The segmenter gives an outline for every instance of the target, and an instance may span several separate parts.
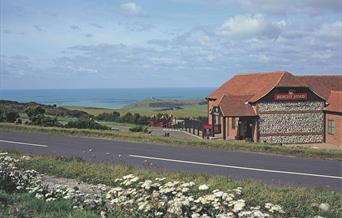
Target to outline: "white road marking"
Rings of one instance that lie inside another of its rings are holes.
[[[19,144],[32,146],[39,147],[46,147],[44,148],[48,147],[48,145],[38,144],[33,143],[19,142],[13,141],[1,140],[0,138],[0,142],[3,142],[13,144]]]
[[[325,175],[306,173],[299,172],[283,171],[275,170],[263,169],[255,168],[245,167],[230,165],[217,164],[200,162],[182,160],[153,157],[137,155],[128,155],[131,157],[145,159],[158,160],[171,162],[182,163],[192,164],[197,165],[201,165],[218,167],[229,168],[246,170],[263,172],[276,173],[283,174],[298,175],[305,176],[318,177],[336,179],[342,180],[342,177],[338,176]]]

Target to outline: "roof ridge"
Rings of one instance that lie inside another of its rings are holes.
[[[252,75],[271,74],[278,74],[289,73],[286,71],[267,71],[263,72],[256,72],[252,73],[254,72],[239,73],[235,74],[234,77],[237,76],[245,76]]]
[[[333,75],[296,75],[296,77],[342,77],[342,75],[338,75],[337,74]]]
[[[282,74],[276,83],[273,87],[272,89],[277,86],[278,86],[280,82],[283,78],[286,73],[289,73],[287,72],[283,72]]]

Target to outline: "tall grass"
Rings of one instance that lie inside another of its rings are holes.
[[[95,218],[99,215],[89,211],[73,210],[71,201],[63,200],[59,200],[47,202],[43,199],[38,199],[27,193],[8,193],[0,190],[0,217],[6,218],[19,217],[25,218],[23,217],[46,218],[60,218],[62,217]]]

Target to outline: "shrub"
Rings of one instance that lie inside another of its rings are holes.
[[[43,117],[44,119],[45,109],[40,106],[34,105],[32,106],[27,107],[25,111],[29,118],[32,124],[37,125],[41,125],[42,121]]]
[[[104,121],[119,121],[120,117],[120,113],[115,111],[112,113],[102,113],[96,116],[96,119]]]
[[[6,115],[4,110],[0,110],[0,122],[2,122],[6,120]]]
[[[85,119],[79,119],[75,121],[69,121],[65,126],[66,128],[70,128],[87,129],[94,129],[107,130],[111,129],[109,127],[102,125],[96,122],[92,119],[87,120]]]
[[[61,127],[62,125],[62,124],[58,122],[56,117],[52,117],[54,118],[44,116],[44,118],[43,116],[41,120],[40,118],[40,123],[36,124],[39,125],[44,126],[49,127],[47,126],[53,127],[51,126]]]
[[[11,123],[15,122],[18,117],[19,119],[19,113],[15,111],[9,111],[11,112],[7,112],[6,115],[6,121]]]
[[[33,106],[29,106],[25,111],[26,113],[32,122],[32,119],[39,117],[44,116],[45,112],[45,109],[43,107],[39,106],[35,106],[37,105]]]
[[[135,119],[132,113],[128,112],[127,113],[119,119],[123,122],[130,123],[134,123]]]
[[[134,132],[142,132],[147,133],[148,131],[148,127],[140,126],[135,126],[137,127],[133,127],[129,128],[129,131]]]

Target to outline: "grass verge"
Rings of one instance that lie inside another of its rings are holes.
[[[202,148],[214,148],[230,150],[252,151],[255,152],[269,153],[302,157],[312,158],[331,159],[342,160],[342,150],[324,149],[315,149],[303,147],[288,147],[254,143],[249,143],[226,141],[191,140],[177,139],[165,137],[152,136],[141,133],[136,133],[120,131],[91,130],[87,129],[72,129],[52,127],[46,127],[22,125],[18,125],[6,123],[0,123],[0,130],[13,130],[20,131],[39,132],[70,135],[92,137],[126,141],[143,142],[161,144],[184,146],[190,146]]]
[[[81,210],[74,210],[70,201],[64,200],[58,200],[50,202],[46,202],[45,200],[41,199],[34,198],[31,194],[25,193],[10,193],[0,190],[0,217],[7,218],[14,217],[31,218],[53,218],[70,217],[95,218],[99,215],[89,211]]]
[[[178,172],[173,173],[142,167],[132,167],[124,165],[114,165],[102,163],[92,163],[84,161],[77,157],[65,159],[60,157],[34,156],[28,161],[20,162],[18,166],[24,169],[34,169],[42,173],[50,175],[69,178],[73,178],[87,183],[96,184],[102,183],[108,185],[115,185],[114,180],[128,174],[133,174],[145,179],[153,179],[157,177],[165,177],[169,181],[175,180],[188,182],[193,181],[198,185],[203,184],[207,184],[212,188],[216,188],[224,191],[230,189],[238,187],[242,187],[243,192],[241,198],[254,205],[262,205],[268,202],[276,203],[282,205],[286,212],[285,217],[295,216],[296,217],[313,217],[317,215],[328,217],[342,217],[342,193],[318,189],[286,187],[277,187],[266,185],[260,182],[252,181],[241,181],[233,180],[227,177],[212,177],[202,174],[189,174]],[[317,206],[321,203],[328,203],[330,207],[329,211],[320,211]],[[18,153],[11,153],[11,155],[17,158],[21,155]]]

